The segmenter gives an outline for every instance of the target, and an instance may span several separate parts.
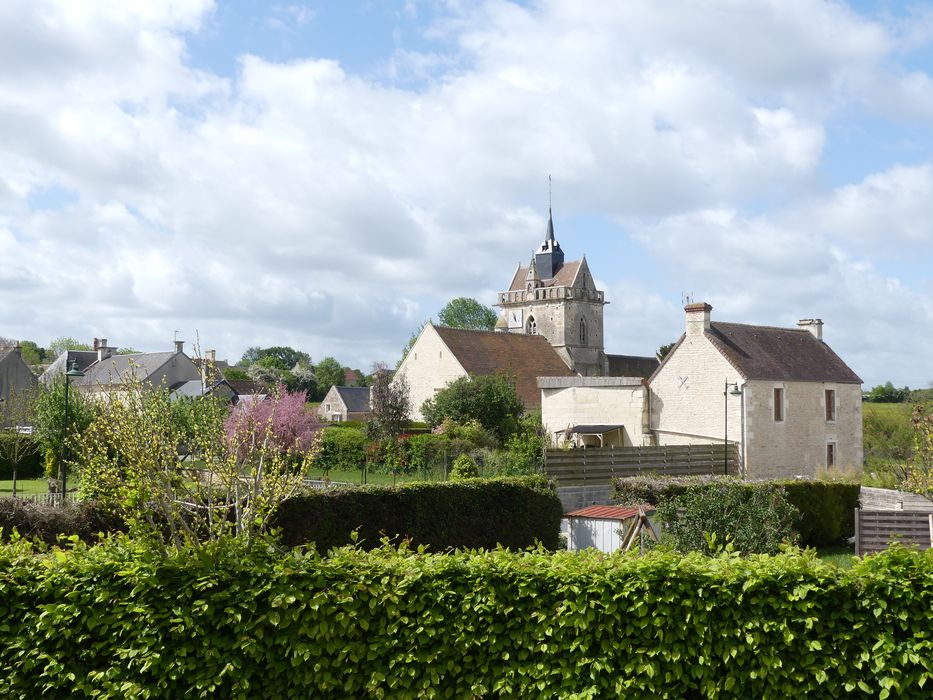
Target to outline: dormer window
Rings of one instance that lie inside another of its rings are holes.
[[[535,320],[533,316],[530,316],[527,322],[526,327],[526,333],[529,335],[537,335],[537,325]]]
[[[579,331],[580,345],[587,345],[587,333],[586,322],[584,318],[580,319]]]

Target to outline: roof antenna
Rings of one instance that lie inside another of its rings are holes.
[[[551,212],[552,204],[552,195],[551,178],[551,174],[548,175],[549,187],[549,213]]]

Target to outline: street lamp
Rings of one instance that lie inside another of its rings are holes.
[[[75,367],[75,361],[73,360],[70,368],[65,373],[65,385],[64,416],[62,434],[60,461],[60,476],[62,507],[65,505],[67,490],[66,485],[67,472],[66,455],[66,445],[68,424],[69,394],[69,389],[71,378],[84,377],[84,373]]]
[[[730,383],[727,379],[724,384],[724,449],[724,455],[723,459],[724,467],[724,474],[728,475],[728,398],[730,394],[733,396],[742,396],[742,389],[737,382]]]

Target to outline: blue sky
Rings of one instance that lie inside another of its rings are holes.
[[[787,326],[804,317],[823,317],[827,341],[866,381],[927,386],[933,373],[933,4],[802,0],[569,2],[282,2],[10,0],[0,13],[0,336],[39,341],[66,335],[152,350],[169,347],[175,332],[234,360],[250,345],[287,344],[366,369],[377,360],[393,364],[410,333],[455,295],[491,302],[544,235],[550,173],[558,238],[570,259],[585,254],[608,299],[605,333],[609,352],[648,354],[683,331],[682,295],[713,304],[713,319]]]

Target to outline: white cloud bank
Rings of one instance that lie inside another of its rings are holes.
[[[203,30],[213,10],[211,2],[87,2],[12,0],[0,10],[0,332],[43,342],[56,335],[103,335],[118,343],[153,349],[167,347],[176,328],[235,358],[247,345],[289,344],[366,368],[373,359],[393,361],[413,328],[452,296],[467,294],[488,302],[544,233],[544,174],[555,174],[557,215],[596,213],[617,221],[681,290],[691,289],[717,306],[716,317],[737,321],[792,324],[797,317],[822,315],[830,342],[866,380],[917,384],[933,378],[933,311],[929,278],[880,271],[874,261],[932,261],[933,183],[929,164],[891,166],[834,190],[824,186],[825,144],[834,119],[849,109],[896,124],[931,116],[933,88],[925,71],[895,69],[905,43],[896,29],[859,16],[842,4],[807,0],[731,3],[541,2],[527,8],[494,1],[452,15],[429,30],[447,50],[424,56],[404,50],[386,60],[387,74],[404,81],[406,68],[434,77],[416,85],[354,76],[323,56],[283,64],[244,54],[233,80],[190,66],[186,37]],[[608,286],[607,331],[611,350],[649,352],[681,331],[679,301],[666,290],[631,281],[605,250],[607,241],[560,229],[569,256],[587,250],[593,271]],[[295,16],[288,5],[278,9],[296,20],[317,21],[310,5]],[[910,41],[923,48],[930,39],[914,22]]]

